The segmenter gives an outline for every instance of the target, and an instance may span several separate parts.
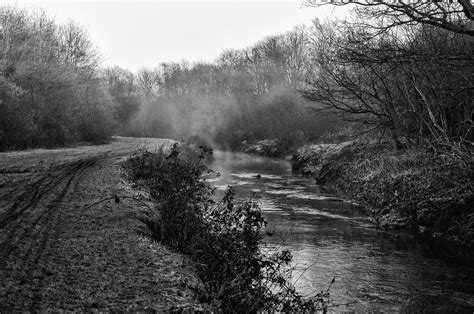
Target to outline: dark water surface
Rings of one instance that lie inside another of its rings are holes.
[[[392,312],[407,311],[463,312],[472,313],[474,309],[474,267],[467,265],[459,266],[427,255],[414,236],[403,232],[389,232],[376,229],[360,208],[336,191],[317,185],[313,180],[292,174],[290,164],[282,160],[216,151],[212,168],[221,173],[221,177],[209,180],[218,190],[223,191],[229,185],[234,186],[238,197],[248,198],[254,191],[268,222],[267,232],[274,235],[265,238],[267,248],[290,249],[294,257],[293,281],[299,292],[307,296],[326,289],[334,276],[335,282],[330,289],[333,300],[338,304],[351,303],[347,306],[337,307],[335,311],[363,312],[374,311]]]

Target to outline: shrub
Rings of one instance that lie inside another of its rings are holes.
[[[189,150],[174,144],[168,154],[162,147],[156,154],[145,151],[140,152],[131,157],[125,165],[130,179],[137,184],[148,188],[151,196],[156,203],[155,213],[150,214],[147,223],[153,233],[154,238],[190,256],[195,263],[198,274],[204,285],[202,300],[208,302],[217,310],[245,312],[268,310],[290,311],[301,310],[313,311],[326,308],[330,303],[328,291],[320,293],[308,300],[302,298],[291,285],[285,270],[292,258],[289,250],[269,255],[262,253],[260,247],[262,243],[261,228],[266,224],[258,204],[252,199],[238,204],[234,199],[234,190],[229,187],[222,200],[218,202],[213,199],[214,190],[208,185],[201,175],[213,172],[204,165],[203,161],[212,150],[204,147],[197,156],[189,154]]]

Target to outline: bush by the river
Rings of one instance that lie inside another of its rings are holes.
[[[308,145],[299,149],[293,156],[293,170],[313,175],[320,183],[332,184],[353,195],[356,200],[366,206],[372,213],[376,221],[381,227],[392,228],[413,228],[421,233],[454,241],[470,248],[474,247],[474,193],[473,189],[474,167],[474,160],[470,157],[461,158],[447,151],[433,150],[426,148],[396,151],[383,144],[363,144],[355,142],[347,142],[340,144]]]
[[[202,281],[204,289],[200,293],[200,300],[210,304],[214,310],[228,312],[252,312],[269,310],[286,311],[308,311],[325,310],[330,304],[329,291],[322,292],[309,299],[305,299],[295,291],[285,270],[291,259],[291,252],[283,251],[268,255],[263,253],[260,248],[262,241],[261,228],[266,224],[258,204],[253,200],[239,203],[234,200],[234,191],[229,187],[222,200],[215,200],[213,196],[214,190],[206,182],[202,176],[213,172],[202,163],[211,150],[204,148],[199,155],[189,149],[175,144],[170,151],[163,149],[155,153],[144,151],[133,155],[125,164],[129,178],[137,185],[147,189],[156,205],[147,215],[146,222],[152,231],[155,239],[173,248],[190,256]]]

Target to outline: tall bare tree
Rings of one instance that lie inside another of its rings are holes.
[[[324,3],[318,0],[306,0],[304,3],[309,6],[313,6],[317,7],[330,4],[340,6],[349,5],[355,5],[355,9],[361,17],[378,19],[384,22],[376,26],[382,30],[393,27],[404,25],[424,24],[445,29],[456,33],[474,36],[474,6],[471,0],[441,1],[398,1],[386,0],[372,1],[368,0],[342,1],[335,1]],[[372,28],[375,24],[367,24]]]

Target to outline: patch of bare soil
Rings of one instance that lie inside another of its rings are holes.
[[[153,148],[170,144],[165,140],[148,140],[125,138],[117,138],[111,144],[52,150],[38,150],[4,153],[0,154],[0,311],[23,310],[148,310],[167,311],[173,309],[199,309],[203,308],[193,297],[193,292],[199,283],[189,262],[183,257],[141,235],[146,231],[146,227],[138,218],[138,213],[146,208],[146,204],[136,200],[136,195],[121,181],[119,161],[140,148]]]

